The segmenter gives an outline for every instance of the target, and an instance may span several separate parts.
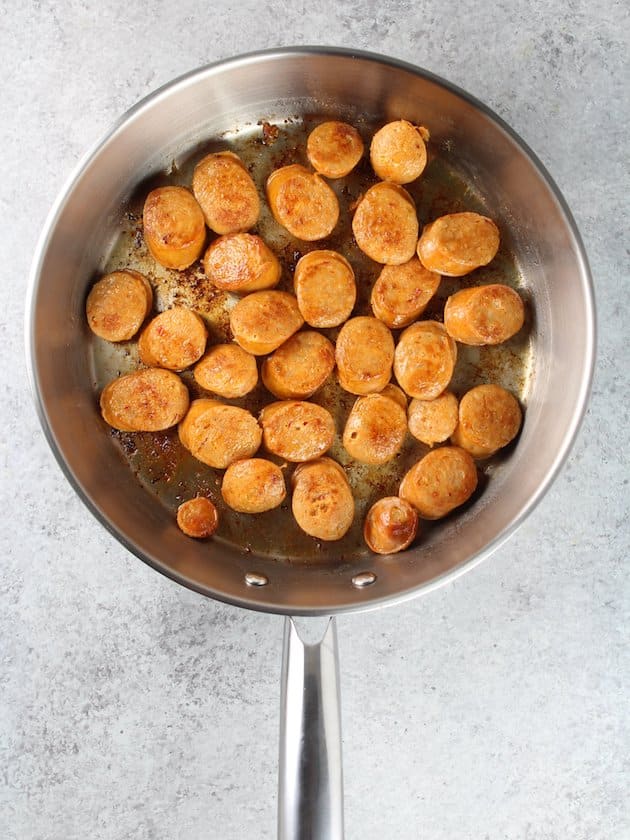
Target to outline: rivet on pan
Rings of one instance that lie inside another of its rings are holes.
[[[253,572],[249,572],[245,574],[245,580],[248,586],[254,586],[258,587],[267,585],[269,583],[269,579],[264,575],[259,573]]]
[[[376,581],[377,577],[375,573],[371,572],[363,572],[356,575],[352,578],[352,583],[355,587],[360,588],[366,587],[372,585]]]

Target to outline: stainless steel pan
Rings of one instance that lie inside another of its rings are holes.
[[[33,266],[28,300],[27,343],[32,385],[44,432],[67,478],[96,517],[133,553],[162,573],[203,594],[242,607],[296,616],[327,616],[400,602],[437,587],[472,568],[509,537],[545,493],[567,456],[585,409],[593,367],[595,334],[593,293],[586,256],[569,209],[541,163],[509,127],[477,100],[424,70],[379,56],[336,49],[302,48],[251,54],[197,70],[165,86],[135,106],[82,161],[53,208],[40,239]],[[367,126],[400,116],[430,126],[436,159],[501,226],[506,254],[530,303],[530,333],[525,422],[518,443],[509,456],[491,465],[483,491],[464,511],[428,531],[417,547],[394,559],[372,556],[354,538],[341,547],[342,556],[333,557],[335,543],[318,552],[312,543],[291,541],[288,532],[261,518],[251,531],[237,519],[212,543],[196,543],[182,536],[165,508],[174,502],[168,495],[143,490],[129,464],[99,418],[95,394],[105,365],[88,338],[84,315],[86,289],[116,254],[131,195],[150,178],[179,166],[213,139],[228,143],[235,133],[250,134],[261,119],[294,125],[313,117],[335,116]],[[337,664],[334,618],[321,642],[304,646],[291,619],[286,619],[279,828],[280,838],[339,838],[343,836]]]

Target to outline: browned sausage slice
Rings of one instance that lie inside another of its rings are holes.
[[[444,324],[448,332],[455,340],[468,345],[496,345],[508,340],[520,330],[524,322],[525,313],[523,301],[518,293],[509,287],[500,283],[462,289],[447,299],[444,311]]]
[[[353,521],[355,509],[353,496],[346,476],[340,465],[328,458],[322,458],[300,465],[293,474],[293,487],[292,508],[294,516],[299,527],[312,537],[327,541],[340,540],[348,531]]]
[[[227,469],[224,476],[221,489],[223,498],[227,505],[238,512],[253,514],[265,512],[279,506],[286,497],[286,488],[284,479],[281,469],[270,461],[260,458],[252,458],[237,461],[231,464]]]
[[[263,362],[261,373],[266,388],[279,399],[304,399],[310,396],[321,387],[332,372],[335,362],[335,351],[331,342],[321,334],[313,331],[303,331],[295,334],[285,342],[269,357]]]
[[[232,310],[230,314],[230,326],[235,340],[244,350],[255,355],[264,355],[272,352],[301,328],[304,322],[295,297],[286,292],[272,290],[255,292],[241,299]]]
[[[194,195],[202,210],[207,226],[220,235],[247,231],[257,223],[260,210],[260,201],[254,182],[239,157],[231,152],[226,151],[207,155],[196,166],[193,175],[192,184]]]
[[[185,416],[189,403],[189,395],[185,386],[176,374],[166,370],[154,368],[134,372],[120,377],[107,385],[101,395],[100,404],[103,417],[108,424],[122,431],[161,431],[177,424]]]
[[[218,288],[226,291],[238,293],[251,292],[275,287],[280,280],[281,270],[279,260],[259,236],[246,233],[237,233],[219,237],[208,248],[203,258],[204,271],[211,282]]]
[[[521,426],[522,414],[517,400],[510,392],[497,385],[489,384],[477,386],[468,391],[462,398],[459,408],[459,422],[451,438],[452,442],[464,449],[477,459],[489,457],[512,441],[516,436]]]
[[[235,461],[253,456],[258,449],[262,439],[262,431],[255,418],[246,410],[230,405],[225,405],[213,400],[194,400],[187,415],[180,424],[179,435],[181,442],[197,459],[214,468],[224,469]]]
[[[365,254],[378,263],[397,265],[408,262],[414,254],[418,237],[418,222],[415,206],[411,197],[401,186],[387,182],[380,182],[369,188],[358,204],[352,223],[353,232],[358,246]]]
[[[380,554],[390,554],[398,552],[407,548],[416,536],[418,531],[418,516],[416,511],[410,503],[398,496],[380,498],[369,510],[364,525],[364,538],[369,548],[374,552]]]
[[[431,520],[443,517],[468,500],[476,488],[478,479],[475,465],[471,456],[461,448],[452,446],[444,446],[430,451],[407,472],[400,484],[399,496],[412,504],[422,518]]]
[[[395,351],[394,370],[398,383],[409,396],[427,400],[436,398],[448,385],[452,376],[457,356],[456,344],[441,324],[431,321],[422,321],[411,325],[402,333]]]
[[[320,328],[328,328],[340,325],[350,316],[356,300],[356,288],[354,272],[349,262],[339,253],[329,250],[315,250],[301,257],[296,266],[294,276],[294,286],[299,308],[305,320],[309,325]]]
[[[324,454],[333,444],[335,432],[334,420],[329,412],[319,405],[305,401],[287,400],[273,403],[265,407],[260,414],[260,421],[263,431],[263,442],[268,451],[292,462],[300,462],[312,460]]]
[[[179,186],[167,186],[151,191],[145,201],[143,212],[143,227],[145,241],[151,253],[160,264],[168,268],[182,270],[190,266],[200,255],[205,244],[206,230],[204,218],[201,208],[193,196],[186,188]]]
[[[151,320],[141,333],[138,346],[141,361],[148,366],[157,366],[178,371],[183,370],[196,362],[204,353],[208,334],[203,319],[196,313],[184,307],[175,307],[161,313]]]
[[[278,223],[287,229],[296,238],[307,241],[314,241],[327,237],[338,223],[339,207],[335,193],[319,175],[311,172],[299,164],[293,164],[273,171],[267,181],[267,192],[268,202],[274,217]]]
[[[358,316],[347,321],[340,330],[336,344],[336,359],[340,384],[349,392],[360,395],[382,391],[390,380],[394,353],[394,342],[390,331],[382,322],[375,318],[364,316]]]
[[[219,522],[218,512],[214,504],[207,497],[197,497],[184,502],[178,507],[177,516],[177,523],[181,530],[188,536],[199,539],[211,536],[216,532]]]
[[[343,435],[343,445],[350,456],[360,462],[370,464],[383,464],[393,459],[401,449],[407,430],[406,412],[395,400],[381,394],[370,394],[356,400],[347,420]]]
[[[445,391],[436,398],[431,400],[412,399],[408,409],[408,427],[410,432],[417,440],[430,446],[446,441],[453,433],[458,423],[458,402],[456,396],[451,391]]]
[[[227,399],[236,399],[244,396],[254,389],[258,381],[258,371],[255,357],[244,350],[237,344],[220,344],[212,347],[194,368],[193,373],[196,382],[203,388]]]
[[[363,155],[364,147],[360,134],[354,127],[344,122],[336,121],[328,121],[317,126],[308,136],[306,149],[308,158],[311,164],[317,172],[329,178],[336,179],[348,175],[357,164]]]
[[[153,300],[152,289],[147,279],[138,272],[127,269],[110,273],[99,280],[92,288],[87,298],[86,307],[87,320],[92,331],[101,338],[114,342],[129,340],[134,336],[150,311]]]
[[[388,265],[384,266],[372,289],[371,304],[374,315],[392,329],[409,325],[424,312],[427,305],[438,289],[441,279],[440,274],[426,270],[415,255],[409,262],[399,265]]]
[[[429,133],[427,129],[421,126],[415,126],[407,120],[397,120],[387,124],[377,131],[373,137],[370,149],[370,156],[373,169],[377,176],[383,180],[398,184],[406,184],[418,178],[425,168],[427,160],[426,143],[429,139]]]
[[[417,254],[426,269],[448,276],[461,276],[489,263],[497,253],[499,246],[499,232],[497,226],[491,219],[472,212],[463,212],[442,216],[424,227],[417,246]]]

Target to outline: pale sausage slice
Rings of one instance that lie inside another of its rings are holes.
[[[205,274],[216,287],[229,292],[242,293],[272,288],[278,284],[281,274],[280,263],[275,255],[259,236],[246,233],[236,233],[219,237],[209,247],[204,256],[203,263]]]
[[[237,512],[253,514],[264,512],[278,507],[286,497],[286,488],[284,479],[281,469],[270,461],[260,458],[252,458],[237,461],[231,464],[227,469],[224,476],[221,489],[222,496],[227,505]]]
[[[200,539],[211,536],[216,532],[219,522],[218,512],[214,504],[207,497],[198,497],[182,502],[177,511],[177,524],[185,535]]]
[[[418,222],[415,206],[411,197],[401,186],[387,182],[380,182],[369,188],[358,204],[352,223],[353,232],[358,246],[365,254],[378,263],[397,265],[408,262],[414,256],[418,235]]]
[[[244,350],[237,344],[220,344],[212,347],[194,368],[193,373],[196,382],[203,388],[227,399],[236,399],[244,396],[254,389],[258,382],[258,371],[255,357]]]
[[[518,401],[508,390],[496,385],[488,384],[478,386],[470,390],[461,399],[459,409],[459,422],[451,438],[452,442],[464,449],[476,458],[487,458],[512,441],[516,436],[521,426],[522,414]]]
[[[331,414],[321,406],[310,402],[289,400],[276,402],[264,407],[260,415],[260,421],[263,431],[263,440],[265,448],[270,452],[292,462],[300,462],[312,460],[324,454],[333,444],[335,433],[335,425]]]
[[[377,176],[384,181],[388,181],[398,184],[406,184],[418,178],[425,168],[427,160],[426,143],[429,139],[429,133],[427,129],[421,126],[415,126],[407,120],[397,120],[387,124],[377,131],[373,137],[370,149],[370,157],[373,169]]]
[[[392,329],[406,326],[410,324],[423,313],[427,305],[438,289],[441,279],[440,274],[426,270],[415,255],[409,262],[399,265],[388,265],[384,266],[372,289],[371,304],[374,315]]]
[[[184,307],[175,307],[161,313],[150,321],[140,335],[138,346],[141,361],[148,366],[157,366],[178,371],[183,370],[196,362],[204,353],[208,333],[203,319],[196,313]]]
[[[458,402],[456,396],[451,391],[445,391],[436,398],[431,400],[412,399],[408,409],[408,427],[410,432],[417,440],[430,446],[446,441],[453,433],[458,422]]]
[[[478,479],[475,464],[471,456],[461,448],[453,446],[445,446],[430,451],[407,472],[400,485],[399,495],[413,506],[422,518],[431,520],[443,517],[468,500],[476,488]]]
[[[341,121],[328,121],[317,126],[308,136],[306,149],[308,160],[317,172],[329,178],[334,179],[343,177],[350,173],[357,164],[363,155],[364,147],[360,134],[353,126]]]
[[[335,193],[321,177],[298,164],[293,164],[273,171],[267,181],[267,192],[268,202],[274,217],[278,223],[287,229],[296,238],[307,241],[314,241],[327,237],[337,224],[339,213],[339,205]]]
[[[499,283],[463,289],[448,298],[444,310],[444,325],[448,332],[455,340],[468,345],[496,345],[508,340],[520,330],[524,322],[525,313],[523,301],[518,293],[510,287]]]
[[[400,450],[404,441],[407,429],[406,411],[394,400],[381,394],[371,394],[357,399],[348,417],[343,435],[343,445],[350,456],[359,462],[376,465],[386,463],[394,458]]]
[[[227,151],[207,155],[196,166],[193,174],[192,185],[194,195],[202,210],[208,227],[218,234],[227,234],[247,231],[257,223],[260,210],[260,200],[254,183],[243,163],[237,155]]]
[[[118,342],[131,339],[136,333],[151,309],[153,301],[152,289],[147,279],[138,272],[128,269],[113,272],[103,277],[92,287],[86,302],[86,313],[89,326],[96,335],[111,342]]]
[[[446,389],[452,377],[457,355],[456,344],[441,324],[431,321],[422,321],[411,325],[403,332],[396,347],[394,361],[394,370],[398,383],[409,396],[426,400],[434,399]]]
[[[177,424],[185,415],[189,405],[189,392],[177,375],[169,371],[156,368],[138,371],[122,376],[108,384],[101,394],[100,401],[102,416],[109,425],[121,431],[161,431]]]
[[[309,535],[324,541],[333,541],[341,539],[348,531],[353,521],[355,509],[353,496],[346,476],[340,465],[328,458],[321,458],[299,466],[294,473],[292,481],[293,487],[292,506],[293,514],[299,527]]]
[[[262,439],[262,431],[256,420],[248,411],[234,406],[222,404],[216,401],[203,399],[192,403],[188,414],[180,424],[179,431],[180,441],[197,459],[214,468],[225,469],[234,461],[253,456],[258,449]],[[196,403],[203,403],[199,407]]]
[[[143,210],[143,228],[145,241],[151,253],[160,264],[171,269],[182,270],[190,266],[201,255],[206,237],[206,230],[204,216],[199,205],[193,196],[186,188],[179,186],[168,186],[152,190],[146,198]]]
[[[321,334],[313,331],[303,331],[295,334],[285,342],[269,357],[263,362],[261,373],[263,382],[268,390],[280,399],[304,399],[310,396],[323,385],[332,372],[335,364],[335,351],[331,342]]]
[[[366,316],[358,316],[347,321],[341,329],[337,339],[335,352],[340,384],[346,390],[359,396],[380,391],[389,383],[394,355],[394,342],[390,330],[378,319]]]
[[[364,525],[364,538],[369,548],[374,552],[380,554],[392,554],[403,550],[408,547],[418,533],[418,516],[416,511],[410,503],[398,496],[380,498],[369,510]]]
[[[496,225],[491,219],[473,212],[463,212],[442,216],[424,227],[417,246],[417,255],[426,269],[448,276],[462,276],[479,267],[487,265],[495,256],[499,247],[499,231]]]
[[[294,286],[299,308],[306,322],[313,327],[324,328],[339,326],[349,317],[355,304],[357,292],[354,272],[349,262],[340,254],[331,250],[315,250],[301,257],[296,266],[294,274]]]
[[[272,290],[255,292],[241,299],[230,312],[230,326],[235,340],[244,350],[255,355],[270,354],[302,327],[304,322],[295,297],[286,292]]]

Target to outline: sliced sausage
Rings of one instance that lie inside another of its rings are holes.
[[[295,334],[285,342],[269,357],[264,361],[261,370],[262,380],[268,390],[280,399],[304,399],[310,396],[323,385],[332,372],[335,364],[335,351],[331,342],[321,334],[313,331],[303,331]]]
[[[387,124],[377,131],[373,137],[370,149],[370,157],[373,169],[377,176],[383,180],[398,184],[406,184],[418,178],[425,168],[427,161],[426,143],[429,139],[429,133],[427,129],[421,126],[415,126],[407,120],[397,120]]]
[[[415,206],[411,197],[401,186],[387,182],[380,182],[369,188],[358,204],[352,223],[353,232],[358,246],[365,254],[378,263],[396,265],[408,262],[414,256],[418,235],[418,222]]]
[[[197,497],[181,503],[177,511],[177,523],[179,527],[187,536],[195,538],[204,538],[212,536],[217,530],[219,522],[218,512],[214,504],[207,497]]]
[[[216,287],[229,292],[242,293],[272,288],[278,284],[281,274],[281,268],[278,259],[259,236],[246,233],[236,233],[219,237],[209,247],[204,256],[203,263],[205,274]]]
[[[203,213],[195,198],[186,188],[179,186],[166,186],[151,191],[145,201],[143,211],[143,229],[145,241],[153,257],[162,265],[170,269],[182,270],[190,266],[200,255],[204,247],[206,236],[206,227]]]
[[[224,476],[221,489],[222,496],[227,505],[237,512],[253,514],[264,512],[278,507],[286,497],[286,488],[284,479],[281,469],[270,461],[260,458],[252,458],[237,461],[231,464],[227,469]]]
[[[402,389],[392,383],[388,383],[379,393],[383,396],[391,398],[406,411],[407,411],[408,398]]]
[[[349,262],[340,254],[331,250],[315,250],[301,257],[296,266],[294,274],[294,286],[299,308],[306,322],[313,327],[324,328],[339,326],[349,317],[355,304],[357,292],[354,272]]]
[[[100,401],[102,416],[109,425],[121,431],[161,431],[177,424],[185,415],[189,405],[189,397],[188,390],[177,375],[169,371],[157,368],[134,372],[120,377],[107,385],[101,394]]]
[[[244,396],[253,390],[258,382],[258,371],[255,357],[244,350],[238,345],[233,343],[216,345],[212,347],[194,368],[193,373],[196,382],[203,388],[227,399],[236,399]]]
[[[415,255],[409,262],[399,265],[385,265],[375,283],[371,295],[371,304],[374,315],[392,329],[409,325],[423,312],[440,285],[440,274],[426,270]]]
[[[292,462],[300,462],[312,460],[321,456],[332,446],[335,434],[334,421],[330,412],[316,404],[304,401],[289,400],[272,403],[261,410],[260,421],[263,431],[263,440],[265,448],[270,452]]]
[[[235,461],[253,456],[258,449],[262,439],[262,431],[255,418],[246,410],[212,400],[202,400],[192,401],[188,414],[179,425],[179,436],[182,443],[195,458],[214,468],[224,469]]]
[[[459,407],[459,422],[451,438],[452,442],[464,449],[476,458],[485,458],[489,457],[512,441],[516,436],[521,426],[522,414],[518,401],[509,391],[497,385],[487,384],[470,389],[462,398]]]
[[[357,164],[363,155],[364,147],[360,134],[354,127],[344,122],[336,121],[328,121],[317,126],[308,136],[306,149],[308,160],[317,172],[331,179],[336,179],[348,175]]]
[[[96,335],[111,342],[118,342],[131,339],[139,329],[152,307],[153,295],[151,287],[147,279],[138,272],[127,269],[113,272],[103,277],[92,287],[86,302],[86,313],[89,326]]]
[[[244,350],[255,355],[263,355],[272,352],[300,329],[304,322],[295,297],[286,292],[272,290],[255,292],[241,299],[230,312],[230,326],[235,340]]]
[[[278,223],[287,229],[296,238],[307,241],[314,241],[327,237],[338,223],[339,207],[335,193],[321,177],[297,163],[278,169],[271,173],[267,181],[267,192],[268,202],[274,217]]]
[[[518,293],[510,287],[499,283],[463,289],[448,298],[444,310],[444,324],[448,332],[455,340],[468,345],[496,345],[508,340],[520,330],[524,322],[525,313],[523,301]]]
[[[376,465],[386,463],[394,458],[400,450],[404,441],[407,429],[406,411],[395,400],[381,394],[370,394],[357,399],[348,417],[343,435],[343,445],[350,456],[359,462]]]
[[[254,183],[243,163],[237,155],[227,151],[207,155],[195,166],[192,182],[193,193],[202,210],[206,223],[211,230],[220,235],[247,231],[257,223],[260,210],[260,200]]]
[[[418,516],[416,511],[410,503],[396,496],[380,498],[369,510],[364,525],[364,539],[370,549],[374,552],[380,554],[392,554],[406,549],[415,538],[418,531]]]
[[[430,451],[407,472],[402,481],[399,490],[399,495],[413,506],[422,518],[431,520],[443,517],[468,500],[476,488],[478,479],[475,464],[471,456],[461,448],[453,446],[444,446]]]
[[[394,361],[394,370],[398,383],[409,396],[426,400],[434,399],[446,388],[451,380],[457,356],[457,349],[454,341],[448,334],[442,324],[431,321],[422,321],[408,326],[402,334],[396,347]]]
[[[442,216],[424,227],[417,246],[417,255],[426,269],[448,276],[461,276],[489,263],[497,253],[499,246],[499,231],[496,225],[491,219],[473,212],[463,212]]]
[[[196,313],[184,307],[175,307],[161,313],[151,320],[140,335],[138,346],[141,361],[148,366],[157,366],[178,371],[183,370],[196,362],[204,353],[208,333],[203,319]]]
[[[353,496],[346,476],[339,464],[328,458],[321,458],[301,465],[295,470],[292,480],[293,487],[292,506],[293,514],[299,527],[309,535],[324,541],[333,541],[341,539],[348,531],[353,521],[355,509]]]
[[[408,409],[408,427],[411,434],[419,441],[429,446],[446,441],[453,433],[458,422],[458,402],[456,396],[451,391],[445,391],[433,400],[412,399]]]
[[[347,321],[341,329],[337,338],[335,354],[338,368],[339,382],[345,390],[358,395],[379,392],[387,385],[390,379],[394,354],[394,342],[390,330],[378,319],[366,316],[358,316]]]

